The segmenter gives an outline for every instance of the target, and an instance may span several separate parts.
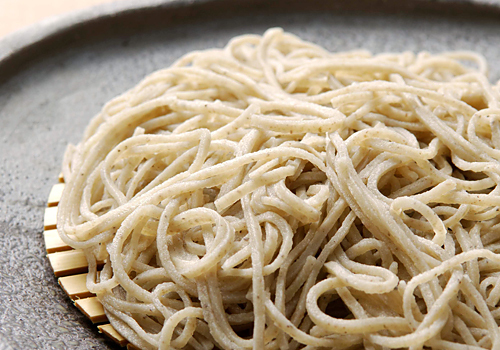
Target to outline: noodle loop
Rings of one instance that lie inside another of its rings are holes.
[[[113,327],[135,345],[144,349],[372,349],[500,349],[500,92],[487,81],[485,59],[470,52],[373,55],[364,51],[332,53],[276,28],[261,36],[247,35],[232,39],[225,48],[190,53],[166,69],[153,73],[131,90],[109,102],[91,122],[80,144],[68,147],[63,166],[66,185],[58,209],[58,232],[65,242],[84,251],[89,264],[88,287],[100,300]],[[103,271],[97,271],[97,260],[105,260]]]

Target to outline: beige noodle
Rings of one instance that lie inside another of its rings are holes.
[[[452,349],[500,349],[500,127],[499,88],[488,83],[484,58],[469,52],[372,55],[364,51],[333,53],[278,29],[271,29],[262,36],[246,35],[232,39],[225,48],[190,53],[168,68],[154,73],[131,90],[107,103],[87,128],[81,144],[68,147],[63,166],[66,185],[58,210],[58,231],[65,242],[85,251],[89,264],[88,288],[99,297],[113,326],[132,343],[143,349]],[[97,259],[106,261],[103,271],[97,271]]]

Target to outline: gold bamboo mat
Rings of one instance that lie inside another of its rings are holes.
[[[59,176],[59,183],[54,185],[51,190],[49,195],[44,217],[44,238],[47,252],[47,256],[57,278],[59,284],[74,304],[93,324],[97,326],[98,331],[104,334],[122,347],[126,346],[128,350],[137,350],[139,349],[130,343],[113,328],[104,312],[103,307],[96,297],[86,288],[86,279],[88,267],[86,259],[82,251],[73,249],[61,240],[56,230],[57,220],[57,207],[64,188],[63,177]],[[101,267],[104,262],[100,262]]]

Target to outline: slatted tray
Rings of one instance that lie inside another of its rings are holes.
[[[48,258],[59,284],[64,291],[73,302],[76,307],[97,327],[98,331],[102,333],[111,339],[119,345],[125,347],[129,350],[138,350],[138,348],[129,342],[115,330],[109,322],[102,306],[95,295],[90,292],[86,286],[86,280],[88,268],[86,259],[82,251],[74,249],[62,241],[57,232],[57,207],[65,185],[62,176],[59,176],[59,183],[55,184],[52,188],[49,195],[44,217],[44,239]],[[99,262],[98,268],[102,267],[103,262]]]

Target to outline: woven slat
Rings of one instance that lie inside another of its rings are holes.
[[[44,239],[46,247],[47,253],[52,253],[64,251],[71,250],[72,248],[64,242],[61,239],[56,229],[51,229],[53,230],[48,230],[44,231]]]
[[[57,206],[55,207],[48,207],[45,209],[44,218],[44,230],[49,230],[56,229],[57,217]]]
[[[61,197],[65,184],[64,183],[60,183],[55,185],[54,185],[51,190],[49,195],[47,205],[48,207],[52,207],[57,206]]]
[[[100,332],[104,334],[110,338],[118,344],[123,347],[127,345],[128,341],[115,330],[111,324],[106,324],[102,325],[99,325],[98,328]]]
[[[95,296],[89,298],[79,299],[75,301],[75,304],[80,311],[91,320],[92,323],[102,323],[108,321],[106,316],[102,305]]]
[[[87,273],[83,273],[85,274],[80,274],[67,276],[59,278],[58,282],[68,296],[73,300],[91,297],[94,296],[87,288],[86,283]]]

